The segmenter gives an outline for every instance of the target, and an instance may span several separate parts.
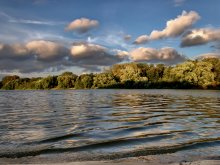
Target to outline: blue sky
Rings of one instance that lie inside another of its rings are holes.
[[[44,73],[56,72],[70,69],[79,73],[86,71],[97,71],[102,67],[125,61],[129,61],[152,62],[159,62],[172,63],[170,61],[158,58],[158,54],[168,53],[162,48],[171,48],[180,54],[190,58],[194,58],[199,55],[203,54],[212,53],[218,54],[219,50],[212,47],[219,47],[220,37],[212,37],[220,34],[220,0],[214,0],[207,1],[203,0],[106,0],[9,0],[0,0],[0,43],[4,46],[0,51],[0,62],[14,65],[8,67],[0,67],[0,73],[11,73],[15,72],[22,73]],[[189,15],[189,20],[191,15],[190,11],[194,12],[193,22],[186,24],[184,30],[180,30],[178,35],[169,35],[169,30],[167,27],[167,33],[156,39],[150,35],[153,30],[162,31],[166,29],[166,25],[169,20],[174,20],[183,16],[183,10]],[[63,63],[57,63],[58,58],[53,57],[52,51],[47,60],[47,64],[52,58],[53,64],[45,66],[45,58],[49,56],[40,50],[47,48],[39,48],[38,46],[49,44],[55,44],[54,48],[60,44],[69,50],[64,51],[66,54],[62,56]],[[97,21],[95,25],[87,25],[90,27],[70,27],[69,30],[65,30],[70,24],[76,20],[80,20],[84,17],[87,21]],[[27,56],[26,62],[17,59],[21,54],[12,55],[7,52],[19,51],[21,47],[29,50],[22,57]],[[196,40],[189,41],[190,37],[186,35],[191,32],[196,34],[194,35],[205,38],[198,43]],[[134,44],[137,38],[145,34],[149,38],[145,42],[138,44]],[[38,44],[37,48],[32,46],[31,51],[27,44],[34,41],[44,41],[45,44],[33,43]],[[157,50],[157,57],[148,57],[149,48]],[[95,63],[97,57],[100,61],[102,58],[111,62],[101,62]],[[124,51],[123,58],[117,59],[121,51]],[[179,46],[183,40],[187,42],[184,47]],[[20,45],[19,50],[15,47],[18,43]],[[124,40],[125,36],[129,36],[129,40]],[[83,53],[77,54],[83,47]],[[30,66],[26,66],[27,63],[34,63]],[[210,34],[207,39],[206,32]],[[70,57],[66,51],[71,52]],[[91,56],[87,55],[85,51],[91,54]],[[10,59],[4,54],[9,54]],[[30,57],[30,51],[34,56]],[[97,56],[98,52],[103,55]],[[73,49],[73,45],[78,49]],[[21,68],[25,65],[25,70]],[[198,29],[204,33],[201,34]],[[5,45],[8,45],[7,51]],[[78,28],[85,28],[83,30]],[[27,68],[32,66],[34,68]]]

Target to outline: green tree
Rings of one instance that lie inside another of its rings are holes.
[[[115,77],[119,79],[120,82],[133,81],[146,81],[149,79],[146,76],[146,65],[142,64],[132,63],[128,63],[126,64],[118,64],[113,66],[110,70],[110,71]]]
[[[78,76],[75,82],[75,88],[78,89],[88,89],[92,87],[93,85],[93,79],[94,75],[92,74],[82,74],[84,75],[80,75],[79,78]]]
[[[60,76],[59,75],[57,79],[58,83],[58,88],[62,88],[64,89],[69,88],[73,88],[75,84],[76,78],[77,80],[77,75],[76,75],[71,72],[66,72],[62,73]]]
[[[204,88],[206,88],[214,83],[215,79],[214,81],[215,76],[213,70],[213,65],[211,63],[207,62],[199,61],[199,63],[198,61],[194,70],[195,73],[197,77],[198,81],[198,85]]]
[[[9,82],[20,78],[20,77],[16,75],[11,75],[13,76],[7,76],[3,77],[2,82],[2,84],[3,86]]]
[[[16,75],[12,75],[14,76],[5,76],[2,80],[2,89],[11,90],[15,89],[16,83],[18,79],[19,81],[20,77]]]
[[[78,76],[70,72],[65,72],[58,76],[50,76],[43,78],[40,77],[36,78],[21,78],[17,75],[9,76],[5,76],[0,83],[0,88],[3,89],[13,90],[14,89],[41,89],[64,88],[89,89],[90,88],[209,88],[220,89],[220,59],[214,58],[207,58],[209,59],[195,60],[196,61],[189,60],[183,63],[179,64],[175,66],[166,66],[162,64],[156,64],[158,65],[151,64],[151,65],[140,63],[136,63],[118,64],[111,67],[108,71],[101,73],[93,75],[94,74],[85,74]]]
[[[28,84],[28,85],[27,89],[44,89],[42,88],[43,87],[39,88],[37,85],[41,84],[39,83],[41,79],[44,79],[40,77],[35,77],[37,78],[33,77],[35,78],[31,78]]]
[[[164,64],[159,64],[155,65],[151,64],[151,65],[147,67],[146,71],[146,75],[148,78],[150,82],[156,82],[162,79],[165,68]]]
[[[212,72],[213,66],[211,63],[202,61],[187,61],[187,62],[180,64],[170,70],[170,79],[173,81],[183,82],[187,82],[195,86],[201,87],[205,88],[210,85],[214,82],[214,73]]]
[[[18,89],[30,89],[29,85],[30,83],[30,79],[28,78],[21,78],[13,81],[15,81],[14,84],[15,82],[15,87],[13,88]]]
[[[220,83],[220,59],[218,58],[206,58],[202,60],[202,61],[211,63],[213,66],[213,71],[215,75],[215,81],[218,83]]]
[[[93,88],[99,88],[112,87],[112,86],[117,84],[117,82],[113,74],[111,73],[98,73],[100,74],[96,74],[93,79],[94,80],[93,83]]]
[[[55,76],[48,76],[48,77],[40,79],[36,81],[35,82],[35,89],[51,89],[56,87],[58,83],[57,82],[57,77]]]
[[[15,88],[16,80],[12,80],[10,81],[5,84],[4,85],[2,88],[2,89],[9,90],[14,90]]]

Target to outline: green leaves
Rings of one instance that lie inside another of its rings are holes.
[[[93,85],[93,76],[94,78],[93,74],[82,74],[84,75],[79,75],[81,76],[77,77],[75,84],[75,89],[88,89],[92,87]]]
[[[0,88],[9,90],[18,89],[68,89],[72,88],[77,89],[104,88],[205,88],[220,89],[220,59],[205,59],[197,61],[187,61],[183,63],[179,64],[175,66],[165,66],[164,64],[150,65],[142,63],[130,63],[113,65],[109,70],[101,73],[93,74],[83,74],[79,76],[76,75],[71,72],[65,72],[58,76],[48,76],[44,78],[21,78],[15,75],[13,76],[8,76],[4,77],[0,83]]]
[[[76,75],[71,72],[65,72],[63,73],[59,76],[57,78],[58,84],[58,88],[59,88],[63,89],[74,88],[76,79],[77,79],[77,75]]]
[[[170,80],[173,81],[183,82],[184,81],[189,83],[195,86],[202,88],[206,88],[211,85],[215,82],[214,77],[215,79],[215,74],[213,71],[213,66],[211,63],[203,61],[187,61],[187,62],[180,64],[170,70]]]
[[[101,74],[96,74],[93,79],[94,80],[93,83],[93,88],[107,88],[116,84],[117,84],[117,83],[116,79],[112,73],[99,73]]]

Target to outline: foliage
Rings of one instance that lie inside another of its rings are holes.
[[[1,86],[2,84],[2,89],[7,89],[11,90],[14,89],[14,81],[20,78],[19,76],[15,75],[11,76],[6,76],[2,79]]]
[[[113,65],[110,69],[101,73],[93,74],[83,74],[79,76],[76,75],[71,72],[65,72],[58,76],[50,76],[43,78],[40,77],[36,78],[21,78],[15,75],[9,76],[4,77],[0,83],[0,88],[8,90],[19,89],[67,89],[71,88],[78,89],[103,88],[143,88],[147,89],[154,88],[161,88],[184,89],[189,89],[193,88],[200,89],[220,89],[220,59],[214,58],[207,58],[209,59],[198,60],[192,61],[190,60],[175,66],[166,66],[163,64],[156,64],[158,65],[150,64],[151,65],[140,63],[130,63]]]
[[[116,79],[112,73],[99,73],[101,74],[97,74],[94,76],[93,83],[93,88],[103,88],[113,86],[114,84],[118,84],[117,83]]]
[[[146,81],[149,79],[146,77],[146,73],[145,73],[147,68],[145,64],[129,63],[125,64],[118,64],[113,66],[110,70],[110,71],[116,78],[117,79],[121,82],[132,81]]]
[[[93,85],[93,76],[94,78],[93,74],[82,74],[84,75],[79,75],[81,76],[77,77],[75,84],[75,88],[78,89],[88,89],[92,87]]]
[[[76,75],[71,72],[65,72],[63,73],[59,76],[57,78],[58,84],[58,88],[66,89],[67,88],[73,88],[75,84],[76,78],[77,80],[77,75]]]
[[[214,82],[214,73],[212,72],[213,66],[211,63],[202,61],[187,61],[187,62],[180,64],[170,70],[170,79],[175,81],[182,82],[187,82],[191,84],[196,86],[205,88],[210,85]]]

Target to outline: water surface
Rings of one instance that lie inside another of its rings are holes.
[[[199,154],[208,154],[213,153],[220,156],[220,91],[196,90],[51,90],[49,91],[0,91],[0,157],[6,157],[10,158],[40,155],[42,154],[67,153],[73,155],[77,155],[76,158],[91,159],[110,159],[124,157],[178,152],[181,151],[199,149]]]

